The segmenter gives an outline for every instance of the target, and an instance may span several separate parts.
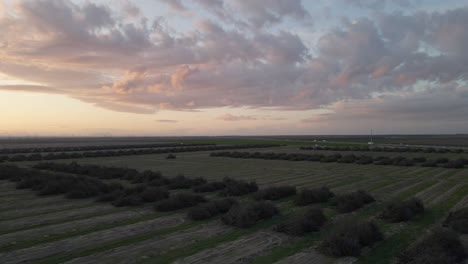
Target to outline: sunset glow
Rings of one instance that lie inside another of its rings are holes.
[[[2,0],[0,7],[0,136],[15,136],[178,135],[338,134],[365,134],[372,128],[379,133],[465,133],[468,128],[468,5],[462,0],[441,1],[353,0],[320,1],[238,0],[160,0],[120,1]]]

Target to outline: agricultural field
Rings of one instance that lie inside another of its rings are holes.
[[[212,151],[175,152],[171,158],[168,153],[67,159],[44,162],[37,161],[3,162],[0,166],[0,263],[235,263],[331,263],[403,263],[402,251],[408,259],[413,256],[409,250],[419,245],[436,228],[453,229],[468,253],[468,235],[459,224],[452,228],[448,216],[455,218],[457,214],[451,213],[468,207],[468,166],[457,169],[438,167],[404,166],[285,160],[250,159],[211,156]],[[347,154],[413,158],[417,157],[459,159],[468,159],[468,153],[446,153],[344,152],[319,150],[299,150],[308,140],[289,143],[290,139],[246,140],[242,139],[222,139],[222,145],[251,144],[275,144],[280,146],[244,148],[241,152],[284,153]],[[352,237],[344,222],[356,224],[356,230],[369,228],[378,231],[370,243],[358,243],[359,248],[353,248],[341,240],[334,240],[338,231]],[[46,191],[37,181],[48,182],[51,177],[64,182],[79,179],[80,192],[68,192],[70,187],[60,195],[54,195],[55,189]],[[131,199],[150,189],[157,193],[157,197],[151,196],[144,202],[135,203],[130,199],[102,198],[103,194],[115,194],[107,189],[120,184],[118,192],[126,192]],[[422,203],[424,211],[416,210],[395,220],[395,213],[388,208],[409,208],[418,207]],[[201,210],[215,205],[216,200],[226,208],[200,215]],[[241,193],[228,192],[230,184],[250,189]],[[14,172],[26,173],[18,179],[6,172],[11,164],[15,167]],[[123,169],[90,172],[94,165]],[[187,143],[221,143],[204,139],[184,139]],[[248,216],[258,214],[254,222],[246,222],[236,216],[244,214]],[[179,206],[163,202],[176,197],[187,204]],[[138,143],[153,144],[155,140],[143,138]],[[305,227],[298,228],[296,224],[315,219]],[[347,204],[348,200],[367,200],[359,204]],[[114,144],[137,144],[120,139]],[[94,184],[102,190],[85,191]],[[212,190],[201,192],[199,186],[209,186]],[[40,147],[51,146],[44,142],[39,142]],[[217,183],[221,187],[212,187],[209,183]],[[87,145],[97,145],[96,141],[90,141]],[[313,196],[321,191],[320,199]],[[166,139],[163,143],[179,141]],[[28,142],[28,147],[34,146],[35,142]],[[68,142],[60,142],[61,146],[67,146]],[[368,194],[372,199],[362,198]],[[48,142],[54,146],[60,143]]]

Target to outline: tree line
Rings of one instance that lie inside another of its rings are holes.
[[[34,153],[53,152],[66,152],[83,151],[104,150],[127,149],[152,148],[177,147],[201,146],[212,145],[216,144],[200,143],[154,143],[152,144],[135,144],[103,145],[81,146],[66,146],[44,147],[40,147],[6,148],[0,149],[0,154]]]
[[[26,161],[37,161],[48,160],[69,159],[88,158],[103,157],[114,157],[118,156],[141,155],[175,153],[187,152],[210,151],[233,149],[262,148],[274,147],[278,145],[260,144],[255,145],[241,145],[223,146],[209,145],[186,147],[160,148],[146,149],[127,149],[99,151],[72,152],[52,153],[44,154],[40,153],[28,154],[19,154],[11,156],[0,156],[1,161],[19,162]]]
[[[383,152],[412,153],[410,152],[417,153],[459,153],[468,152],[465,150],[460,148],[456,149],[452,148],[448,149],[449,148],[436,148],[430,147],[424,148],[418,147],[390,147],[368,146],[303,146],[298,149],[305,150],[320,150],[343,151],[368,152]]]
[[[389,157],[381,156],[375,157],[367,155],[360,155],[350,154],[344,155],[337,153],[327,155],[320,153],[309,154],[303,153],[283,153],[261,152],[238,152],[236,151],[232,152],[226,151],[224,152],[214,152],[209,155],[213,157],[224,157],[248,159],[282,160],[293,161],[308,161],[328,163],[334,162],[339,163],[353,163],[363,165],[371,164],[378,165],[409,166],[434,167],[455,168],[462,168],[466,165],[468,165],[468,159],[464,158],[459,158],[454,160],[450,160],[447,158],[428,159],[424,157],[417,157],[411,158],[398,156],[396,157]]]

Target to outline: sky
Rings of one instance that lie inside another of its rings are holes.
[[[463,0],[179,0],[0,0],[0,136],[140,136],[366,134],[372,129],[377,134],[445,134],[468,133],[468,2]]]

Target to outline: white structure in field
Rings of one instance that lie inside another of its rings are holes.
[[[368,145],[373,145],[374,144],[373,139],[373,132],[371,128],[370,141],[369,140]]]

